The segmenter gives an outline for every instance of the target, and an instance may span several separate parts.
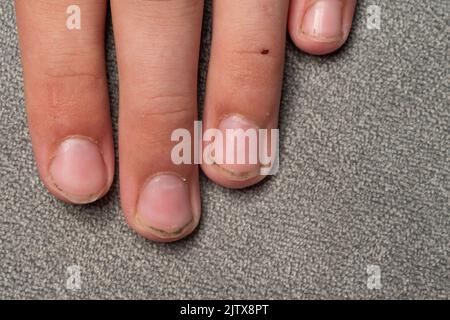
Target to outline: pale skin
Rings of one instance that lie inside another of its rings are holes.
[[[126,220],[130,227],[143,236],[154,241],[171,242],[187,236],[198,226],[201,213],[198,165],[175,165],[171,159],[171,150],[175,143],[169,138],[175,129],[184,128],[192,131],[197,115],[197,73],[204,2],[199,0],[110,0],[120,79],[119,152],[120,191],[121,203]],[[17,20],[24,73],[26,105],[31,138],[38,170],[43,183],[53,195],[64,201],[76,204],[90,203],[106,195],[113,181],[114,171],[114,152],[105,66],[104,37],[107,0],[15,0]],[[229,126],[277,129],[284,61],[286,30],[297,47],[310,54],[321,55],[333,52],[344,44],[349,34],[357,0],[214,0],[213,5],[213,34],[202,129]],[[251,174],[252,168],[247,165],[220,166],[202,164],[202,170],[213,181],[227,188],[243,188],[260,182],[265,176]],[[81,9],[81,30],[68,30],[66,9],[75,2]]]

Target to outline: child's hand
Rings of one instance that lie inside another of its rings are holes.
[[[194,230],[200,218],[200,198],[197,164],[175,164],[172,152],[177,142],[170,139],[176,129],[185,128],[194,136],[194,122],[197,118],[197,73],[203,10],[203,0],[112,0],[111,4],[120,80],[120,129],[119,136],[121,201],[128,224],[144,237],[159,241],[173,241],[184,237]],[[24,70],[28,119],[37,164],[41,178],[51,193],[63,200],[79,204],[93,202],[108,192],[114,176],[114,153],[105,66],[104,37],[107,0],[16,0],[17,19]],[[284,61],[286,26],[297,47],[311,54],[326,54],[338,49],[345,41],[350,31],[356,0],[284,0],[214,0],[213,35],[203,122],[203,130],[216,128],[223,132],[227,129],[275,129],[277,124]],[[206,175],[219,184],[231,188],[243,188],[264,179],[260,172],[260,163],[222,164],[201,164]]]

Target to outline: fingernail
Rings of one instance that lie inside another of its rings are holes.
[[[318,41],[327,42],[335,42],[343,39],[343,4],[342,0],[318,0],[308,9],[303,18],[302,27],[302,32]]]
[[[228,179],[239,181],[246,180],[259,175],[260,165],[258,159],[258,126],[254,123],[243,116],[234,114],[223,119],[219,125],[219,129],[222,133],[224,139],[222,159],[221,163],[218,163],[218,167],[223,170]],[[234,157],[228,157],[230,156],[227,152],[227,144],[232,143],[232,139],[234,139]],[[240,136],[238,135],[238,131],[235,129],[242,129],[245,134]],[[239,158],[245,160],[239,162]],[[252,139],[253,143],[249,140]]]
[[[188,185],[185,180],[174,174],[162,174],[154,177],[146,184],[141,192],[138,202],[136,217],[138,223],[144,227],[148,228],[154,234],[162,238],[170,238],[181,234],[185,229],[193,220],[193,216]]]
[[[61,191],[68,200],[74,203],[81,204],[93,202],[99,198],[104,192],[107,185],[107,178],[106,167],[101,153],[97,145],[88,139],[76,137],[65,140],[61,143],[49,167],[51,178],[57,189]]]

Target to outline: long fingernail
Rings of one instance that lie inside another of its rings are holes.
[[[304,16],[301,29],[303,33],[317,41],[324,42],[335,42],[343,40],[343,4],[342,0],[317,0],[306,12]]]
[[[221,163],[218,163],[218,166],[229,179],[239,181],[246,180],[259,175],[260,165],[258,159],[258,126],[254,123],[243,116],[234,114],[223,119],[219,125],[219,130],[221,130],[224,140],[222,159]],[[227,145],[233,142],[232,139],[234,139],[234,148],[229,149],[235,154],[230,154],[230,150],[227,150]],[[240,132],[245,134],[239,136],[239,129],[243,129]]]
[[[57,189],[70,201],[77,204],[89,203],[98,199],[104,192],[107,185],[107,175],[106,168],[103,157],[97,145],[93,142],[86,138],[78,137],[74,137],[63,141],[58,148],[56,153],[51,162],[49,169],[52,181]]]
[[[141,192],[137,207],[136,219],[139,224],[144,227],[157,236],[163,238],[172,238],[182,234],[186,227],[190,225],[193,221],[193,215],[188,185],[185,180],[174,174],[162,174],[154,177],[146,184]]]

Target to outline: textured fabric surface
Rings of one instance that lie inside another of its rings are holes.
[[[225,190],[201,176],[203,218],[197,232],[187,239],[171,245],[155,244],[140,237],[127,227],[121,213],[117,181],[108,196],[94,204],[86,206],[67,205],[53,198],[40,183],[35,167],[26,121],[21,69],[12,0],[1,0],[0,5],[0,145],[0,298],[282,298],[450,298],[450,200],[449,1],[392,1],[368,0],[359,2],[354,28],[348,44],[337,53],[326,57],[312,57],[298,51],[290,41],[287,45],[287,58],[280,120],[281,160],[279,174],[256,186],[242,191]],[[118,81],[111,27],[108,22],[107,55],[113,118],[117,123]],[[203,96],[211,38],[211,7],[207,4],[200,72],[200,104]],[[373,3],[382,7],[381,30],[371,30],[366,27],[367,7]],[[73,291],[66,289],[67,266],[78,265],[81,269],[81,290]],[[368,289],[368,265],[380,266],[382,289]]]

